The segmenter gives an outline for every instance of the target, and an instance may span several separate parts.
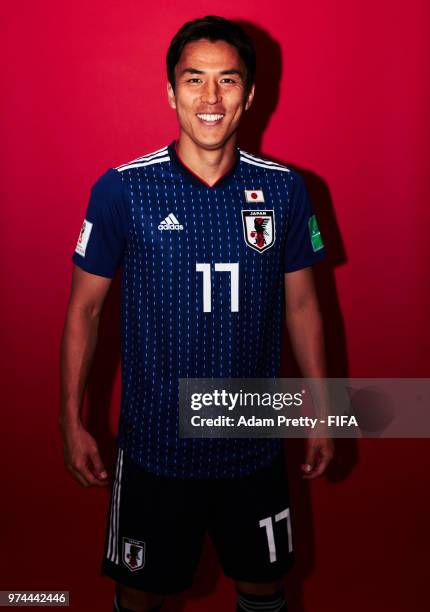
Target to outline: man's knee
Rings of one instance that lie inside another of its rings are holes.
[[[146,592],[117,583],[116,592],[116,600],[118,604],[119,612],[128,612],[129,610],[133,612],[159,612],[164,601],[164,597],[158,594]]]
[[[238,596],[236,612],[254,612],[257,610],[260,612],[287,612],[287,604],[284,597],[282,580],[276,580],[276,581],[264,583],[256,583],[240,581],[235,581]]]
[[[239,581],[235,581],[236,589],[240,592],[247,594],[254,595],[270,595],[279,591],[283,589],[283,581],[284,580],[280,579],[272,582],[262,583],[258,583]]]

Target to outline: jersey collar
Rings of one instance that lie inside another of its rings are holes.
[[[239,165],[240,157],[240,151],[236,146],[235,150],[235,157],[234,162],[229,170],[221,177],[218,180],[215,184],[211,186],[198,176],[185,164],[182,161],[179,157],[176,151],[176,141],[174,140],[168,146],[169,157],[176,168],[187,180],[198,186],[208,189],[216,189],[221,188],[229,184],[233,179],[236,171]]]

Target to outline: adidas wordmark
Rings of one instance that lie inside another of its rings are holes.
[[[159,224],[158,229],[161,230],[183,230],[183,225],[181,225],[173,213],[171,213]]]

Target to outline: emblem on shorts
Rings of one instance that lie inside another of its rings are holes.
[[[140,569],[144,566],[145,558],[145,542],[135,540],[127,537],[123,537],[123,549],[122,558],[123,562],[131,571],[135,571]]]
[[[269,248],[274,244],[275,238],[274,210],[242,210],[242,216],[245,242],[250,247],[261,253]]]

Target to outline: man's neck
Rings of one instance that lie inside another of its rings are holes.
[[[235,162],[236,150],[236,138],[232,138],[221,148],[213,150],[208,150],[198,146],[189,138],[181,134],[176,143],[176,151],[179,158],[190,170],[210,186],[213,185],[229,171]]]

